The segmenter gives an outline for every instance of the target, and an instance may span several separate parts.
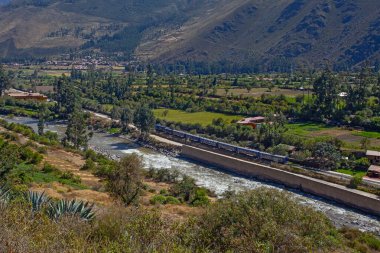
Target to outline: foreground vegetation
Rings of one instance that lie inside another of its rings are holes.
[[[337,230],[324,215],[306,206],[299,204],[287,193],[265,188],[239,193],[227,192],[223,198],[211,202],[209,196],[213,194],[204,189],[197,187],[193,179],[168,170],[150,170],[144,173],[138,156],[134,155],[123,158],[121,162],[112,161],[101,155],[89,150],[82,155],[87,159],[81,171],[90,171],[105,180],[106,189],[115,199],[111,206],[93,205],[87,202],[53,199],[46,194],[29,191],[28,170],[23,167],[19,171],[19,165],[35,167],[35,172],[45,176],[54,173],[62,173],[51,165],[41,164],[44,153],[61,147],[54,145],[38,147],[37,143],[29,142],[27,146],[22,146],[11,132],[3,132],[0,162],[11,166],[2,174],[1,181],[9,184],[12,188],[0,187],[0,211],[0,250],[6,252],[188,252],[308,252],[312,251],[331,252],[373,252],[380,249],[380,242],[375,236],[348,229]],[[164,214],[167,206],[186,206],[197,211],[184,212],[180,219]],[[168,188],[157,191],[146,185],[148,181],[167,184]],[[28,135],[27,129],[13,123],[12,128]],[[144,204],[143,199],[147,193],[150,199],[149,204]],[[10,159],[16,163],[10,164]],[[23,172],[18,174],[14,171]],[[41,153],[36,152],[37,148]]]
[[[0,235],[0,250],[7,252],[55,252],[190,252],[308,252],[312,251],[329,252],[333,251],[344,252],[369,252],[380,249],[380,241],[371,235],[345,229],[338,232],[323,215],[297,203],[284,193],[266,189],[260,189],[253,191],[231,196],[221,200],[205,209],[197,216],[191,217],[181,222],[165,219],[155,210],[136,208],[113,207],[102,211],[95,219],[89,222],[76,215],[69,215],[63,216],[58,220],[51,220],[44,211],[34,212],[26,201],[13,201],[3,208],[0,214],[0,227],[2,231]]]

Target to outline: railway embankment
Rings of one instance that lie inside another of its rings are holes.
[[[195,147],[186,145],[183,145],[181,156],[222,168],[227,171],[248,177],[253,177],[263,180],[267,180],[281,184],[282,184],[288,187],[298,189],[304,192],[308,193],[341,203],[356,209],[358,209],[377,216],[380,216],[380,198],[376,195],[348,188],[344,186],[305,176],[274,168],[269,166],[248,161]]]

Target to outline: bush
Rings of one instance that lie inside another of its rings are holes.
[[[21,160],[25,161],[27,163],[36,165],[40,163],[43,159],[43,156],[40,154],[35,152],[29,148],[22,148],[21,146]]]
[[[143,189],[142,178],[142,167],[143,167],[141,159],[137,154],[134,154],[124,157],[118,162],[116,167],[107,177],[107,188],[112,195],[122,200],[125,205],[130,205],[137,202],[141,193]]]
[[[37,152],[41,154],[47,154],[47,149],[48,148],[41,146],[37,148]]]
[[[362,182],[362,177],[358,175],[355,175],[350,181],[349,185],[347,186],[352,189],[357,189],[358,187]]]
[[[152,197],[150,201],[151,204],[165,204],[166,200],[166,197],[161,195],[156,195]]]
[[[210,201],[207,195],[207,193],[206,189],[199,189],[197,190],[196,190],[195,194],[190,203],[194,206],[206,206],[210,204]]]
[[[60,179],[67,180],[69,180],[75,183],[81,183],[81,181],[80,177],[75,175],[71,172],[69,171],[67,171],[61,174]]]
[[[181,203],[178,199],[172,196],[170,196],[166,197],[166,199],[165,204],[169,204],[176,205]]]
[[[360,170],[367,170],[369,168],[370,164],[370,162],[368,158],[364,157],[362,158],[361,158],[355,161],[355,169]]]
[[[81,168],[80,170],[88,170],[95,171],[96,167],[96,166],[95,162],[91,159],[87,159],[85,163]]]
[[[286,193],[271,189],[261,188],[253,191],[243,192],[232,196],[228,199],[223,199],[214,204],[210,205],[203,214],[196,217],[183,225],[184,235],[188,246],[193,249],[193,252],[201,252],[206,248],[211,252],[327,252],[337,244],[337,232],[327,218],[321,213],[315,211],[309,207],[300,205]]]
[[[156,195],[152,197],[150,201],[151,204],[170,204],[174,205],[182,203],[178,200],[178,199],[172,196],[170,196]]]
[[[85,153],[85,157],[87,160],[90,159],[94,161],[98,160],[97,159],[97,154],[94,150],[88,149]]]
[[[178,182],[171,186],[169,190],[170,194],[174,196],[182,199],[186,202],[190,201],[192,199],[192,195],[194,194],[197,189],[197,187],[193,178],[186,176],[184,176],[182,180]]]
[[[42,169],[42,172],[47,173],[60,173],[60,171],[55,167],[48,163],[44,163],[44,165]]]

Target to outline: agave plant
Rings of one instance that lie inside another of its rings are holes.
[[[10,193],[10,189],[5,185],[0,185],[0,204],[3,205],[7,204],[9,201],[11,196]]]
[[[47,208],[47,213],[50,218],[54,220],[58,220],[61,217],[66,215],[67,216],[77,216],[86,221],[90,221],[91,220],[95,217],[95,213],[93,210],[94,204],[90,204],[89,202],[86,202],[78,200],[59,200],[58,202],[54,203],[50,203],[48,210]]]
[[[49,203],[51,199],[43,192],[41,192],[43,193],[30,191],[25,194],[25,196],[26,200],[31,203],[33,212],[37,212],[41,210],[42,206],[46,203]]]

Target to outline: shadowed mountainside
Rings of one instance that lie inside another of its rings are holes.
[[[18,55],[46,55],[57,54],[74,50],[78,52],[99,51],[106,53],[117,53],[128,57],[132,55],[141,60],[151,60],[165,62],[190,59],[196,61],[215,61],[226,60],[240,62],[265,63],[285,60],[310,65],[322,64],[326,59],[341,66],[352,66],[367,60],[375,60],[380,58],[380,1],[364,0],[318,0],[314,1],[298,0],[278,0],[274,1],[252,0],[128,0],[124,1],[118,0],[14,0],[0,10],[0,56],[6,57]]]

